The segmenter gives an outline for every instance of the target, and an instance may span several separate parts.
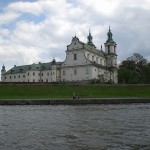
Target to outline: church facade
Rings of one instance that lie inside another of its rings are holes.
[[[4,82],[62,82],[60,81],[70,82],[87,81],[93,79],[98,79],[101,75],[107,83],[107,81],[111,81],[116,84],[118,80],[117,75],[118,77],[117,70],[117,57],[116,48],[117,44],[114,42],[110,28],[107,34],[108,38],[104,44],[105,49],[103,51],[102,47],[102,45],[100,50],[96,48],[92,41],[93,38],[90,32],[87,38],[88,39],[87,43],[84,43],[79,40],[76,36],[72,38],[71,44],[67,46],[66,54],[66,58],[64,62],[58,62],[54,59],[50,62],[46,63],[42,63],[20,66],[15,66],[11,69],[7,71],[6,72],[4,64],[2,67],[1,74],[1,81]]]

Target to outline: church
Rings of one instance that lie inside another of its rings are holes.
[[[1,74],[1,82],[78,82],[87,81],[93,79],[97,79],[101,76],[104,76],[103,77],[106,82],[110,81],[114,83],[118,83],[117,64],[117,57],[116,48],[117,44],[114,41],[112,37],[113,35],[109,26],[109,29],[107,35],[107,39],[105,43],[104,44],[104,50],[103,50],[101,45],[101,49],[97,49],[93,42],[93,38],[90,31],[89,30],[89,34],[87,37],[87,43],[81,42],[77,36],[76,38],[76,36],[72,38],[71,44],[67,45],[66,55],[66,59],[62,62],[57,62],[54,58],[51,62],[43,63],[40,62],[37,64],[34,63],[29,65],[18,66],[14,65],[14,67],[7,71],[6,72],[4,64],[2,67]]]

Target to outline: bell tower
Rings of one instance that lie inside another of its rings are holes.
[[[106,61],[106,65],[108,69],[109,75],[109,80],[113,82],[113,83],[117,83],[117,59],[116,48],[117,46],[116,41],[115,43],[112,37],[113,35],[111,31],[110,27],[109,25],[109,29],[107,35],[107,39],[105,43],[104,42],[105,47]]]

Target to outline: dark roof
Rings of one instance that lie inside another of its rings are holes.
[[[99,50],[92,46],[88,44],[84,44],[85,49],[90,52],[93,53],[94,53],[100,56],[105,56],[105,52],[101,50]]]
[[[55,62],[55,64],[52,62],[44,63],[40,63],[40,62],[37,64],[34,63],[30,65],[16,66],[15,65],[12,69],[8,70],[5,74],[10,74],[21,73],[25,73],[26,71],[30,71],[30,70],[34,71],[38,71],[51,70],[52,65],[60,65],[63,63],[61,62]]]

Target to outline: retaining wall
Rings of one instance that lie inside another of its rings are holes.
[[[140,103],[150,103],[150,98],[89,98],[86,98],[82,99],[0,99],[0,105],[78,105],[95,104],[123,104]]]

